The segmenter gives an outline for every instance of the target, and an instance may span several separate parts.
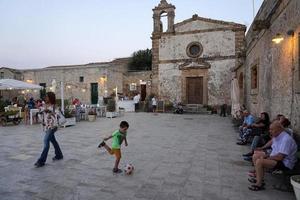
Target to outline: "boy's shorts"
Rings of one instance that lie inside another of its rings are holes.
[[[111,154],[114,154],[117,159],[120,159],[121,157],[121,149],[112,149],[111,152]]]

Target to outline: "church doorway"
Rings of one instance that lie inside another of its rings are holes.
[[[188,104],[203,104],[203,77],[188,77],[186,80],[187,96],[187,100]]]

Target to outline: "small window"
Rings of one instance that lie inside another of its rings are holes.
[[[84,82],[84,77],[82,76],[79,77],[79,82]]]
[[[129,90],[132,91],[136,91],[137,89],[137,84],[135,83],[131,83],[129,86]]]
[[[1,72],[0,75],[0,79],[4,79],[4,72]]]
[[[251,89],[257,89],[258,87],[258,65],[256,65],[252,67],[251,70]]]

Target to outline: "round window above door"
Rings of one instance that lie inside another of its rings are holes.
[[[187,55],[192,58],[196,58],[200,57],[201,53],[202,55],[203,49],[202,45],[198,42],[193,42],[191,43],[187,46],[186,51]]]

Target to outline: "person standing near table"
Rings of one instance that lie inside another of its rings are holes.
[[[138,92],[134,97],[133,99],[135,106],[135,112],[138,112],[139,108],[139,106],[140,96]]]

